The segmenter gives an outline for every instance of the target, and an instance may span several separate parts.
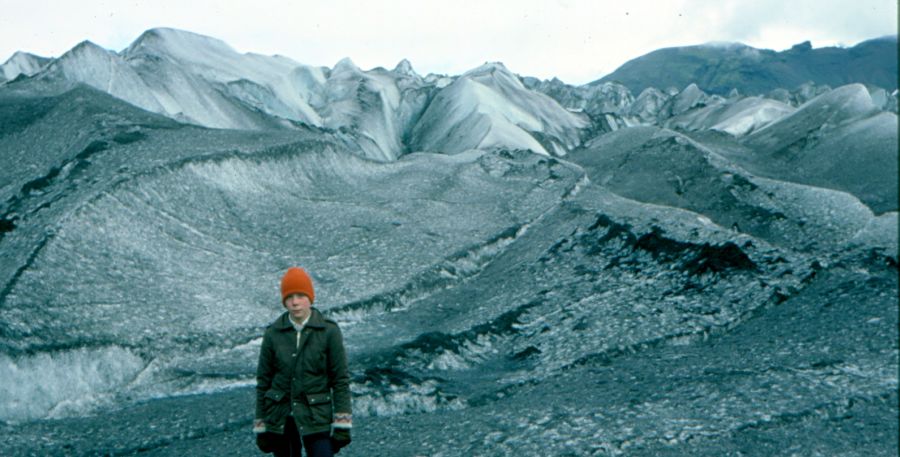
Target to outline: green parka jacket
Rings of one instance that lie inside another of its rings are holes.
[[[319,310],[312,308],[310,316],[299,337],[286,311],[268,327],[264,334],[258,363],[257,378],[256,418],[264,421],[266,432],[283,433],[286,416],[291,413],[302,435],[330,431],[334,414],[342,413],[350,417],[351,405],[347,362],[340,329],[334,321],[324,318]]]

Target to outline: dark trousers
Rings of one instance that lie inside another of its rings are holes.
[[[301,439],[292,416],[287,416],[284,430],[284,437],[283,446],[274,452],[274,457],[302,457],[301,446]],[[327,431],[308,435],[302,437],[302,447],[305,448],[308,457],[333,457],[330,435]]]

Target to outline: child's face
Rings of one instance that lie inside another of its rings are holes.
[[[295,321],[302,321],[309,315],[311,307],[311,303],[308,297],[304,294],[298,293],[294,293],[285,298],[283,305],[288,310]]]

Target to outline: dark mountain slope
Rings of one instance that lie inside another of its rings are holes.
[[[670,87],[682,88],[694,82],[704,91],[725,95],[734,87],[743,94],[762,94],[778,88],[793,88],[810,81],[817,84],[835,87],[851,83],[861,83],[885,88],[891,91],[898,87],[897,36],[889,36],[862,42],[850,48],[829,47],[813,49],[808,41],[781,52],[755,48],[740,44],[712,44],[661,49],[629,61],[612,73],[591,84],[616,81],[624,85],[633,93],[639,93],[647,87],[665,88]]]

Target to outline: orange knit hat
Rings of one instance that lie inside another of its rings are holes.
[[[297,267],[290,267],[283,277],[281,283],[282,303],[290,294],[299,293],[305,294],[309,298],[311,303],[314,302],[315,297],[313,285],[311,278],[304,269]]]

